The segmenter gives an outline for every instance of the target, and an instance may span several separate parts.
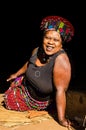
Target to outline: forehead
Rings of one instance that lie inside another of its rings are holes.
[[[49,30],[45,32],[45,36],[50,36],[54,37],[61,38],[61,37],[60,33],[54,30]]]

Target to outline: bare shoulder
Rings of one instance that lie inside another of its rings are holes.
[[[39,47],[37,47],[33,49],[32,54],[33,55],[37,52],[38,48]]]
[[[69,68],[70,70],[71,66],[70,61],[68,55],[65,53],[63,53],[58,56],[56,58],[54,67],[57,68],[57,67],[67,69]]]

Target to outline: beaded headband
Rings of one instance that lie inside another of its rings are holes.
[[[58,32],[59,32],[63,39],[63,41],[66,41],[67,42],[71,40],[72,38],[73,35],[74,37],[74,28],[70,22],[66,19],[59,16],[48,16],[46,17],[42,20],[40,28],[41,28],[41,30],[47,31],[53,29],[54,29]]]

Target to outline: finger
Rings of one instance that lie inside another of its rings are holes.
[[[9,78],[6,80],[7,82],[11,80],[13,78]]]

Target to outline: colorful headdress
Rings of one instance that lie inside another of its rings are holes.
[[[69,41],[73,38],[71,37],[74,36],[74,28],[70,22],[66,19],[59,16],[48,16],[46,17],[42,20],[40,28],[42,28],[40,29],[46,31],[54,28],[54,29],[60,33],[64,41],[68,42]]]

